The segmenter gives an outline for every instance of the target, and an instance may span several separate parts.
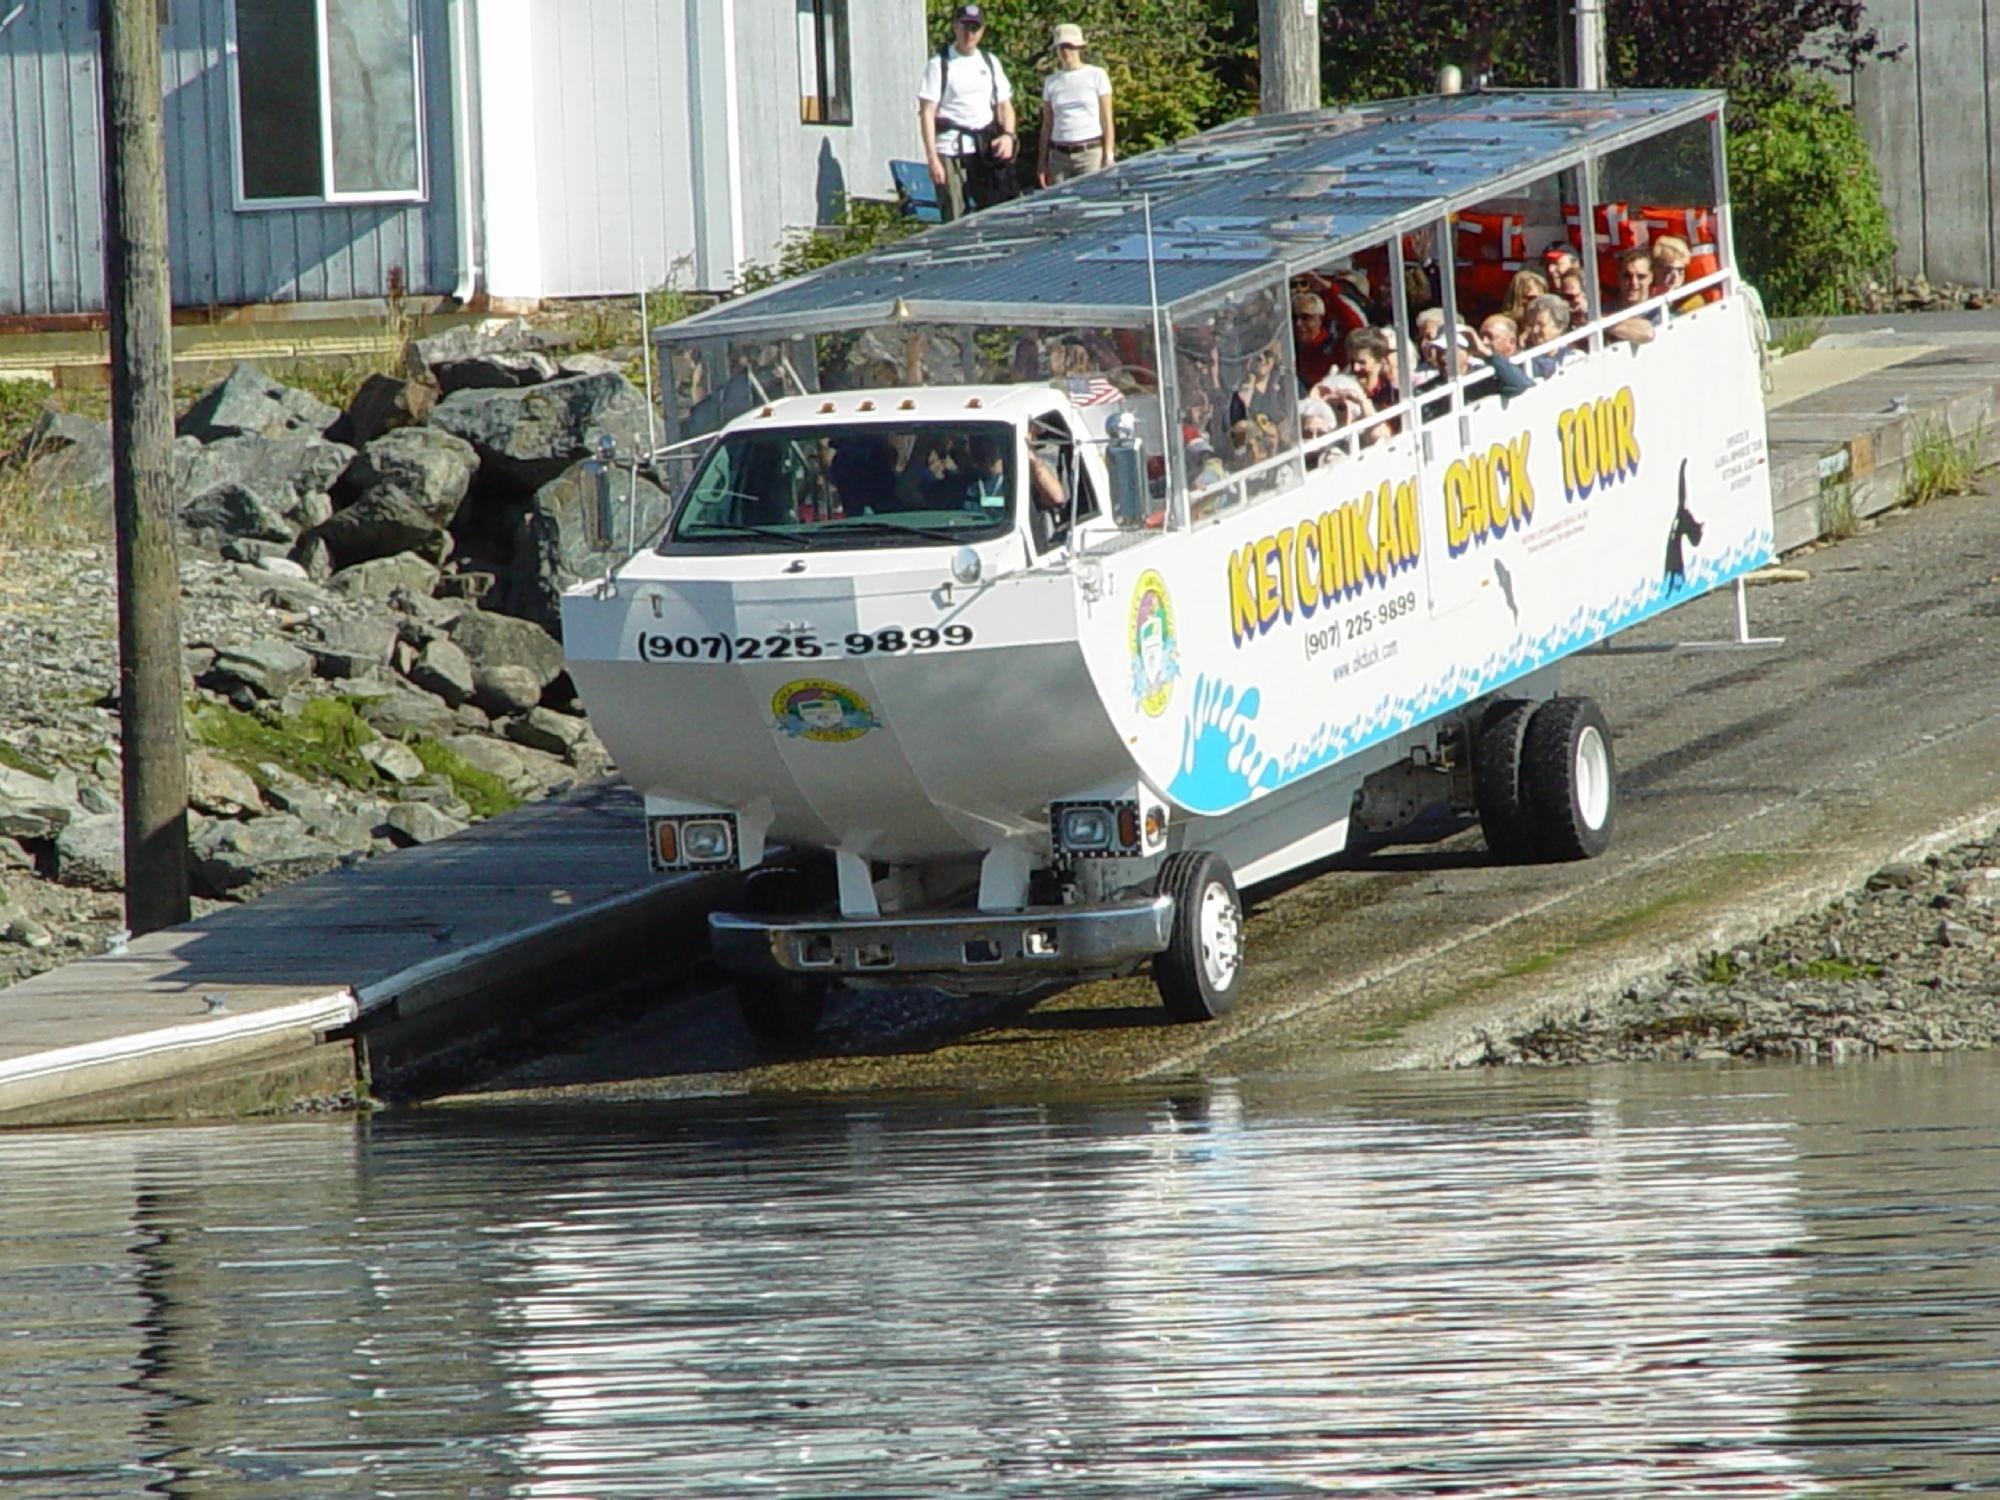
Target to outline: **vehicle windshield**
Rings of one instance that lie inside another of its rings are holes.
[[[730,433],[708,453],[661,543],[661,550],[934,546],[990,538],[1013,526],[1016,469],[1014,428],[1002,422],[930,422],[834,425]]]

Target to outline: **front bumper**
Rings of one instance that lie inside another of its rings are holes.
[[[958,979],[1045,977],[1052,979],[1124,971],[1167,947],[1174,912],[1171,897],[1083,906],[1044,907],[1003,914],[911,914],[869,919],[756,918],[726,913],[712,913],[708,921],[717,962],[733,972],[768,975],[797,974],[876,980],[891,976],[949,976]]]

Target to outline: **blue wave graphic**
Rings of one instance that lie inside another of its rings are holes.
[[[1538,637],[1515,639],[1477,663],[1456,663],[1435,679],[1382,698],[1359,715],[1320,725],[1302,740],[1275,753],[1264,749],[1255,724],[1261,707],[1260,692],[1202,674],[1195,681],[1178,770],[1166,793],[1185,810],[1207,816],[1227,813],[1439,714],[1473,700],[1513,680],[1728,583],[1768,562],[1774,553],[1772,534],[1760,531],[1722,555],[1690,565],[1684,581],[1650,580],[1632,587],[1604,607],[1576,610]]]

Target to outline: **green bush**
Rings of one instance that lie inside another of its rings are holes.
[[[902,214],[897,205],[870,200],[848,200],[843,203],[836,224],[787,231],[775,263],[746,263],[739,276],[737,291],[748,293],[900,240],[923,226]]]
[[[1779,316],[1827,316],[1855,310],[1867,281],[1886,277],[1896,248],[1881,199],[1877,174],[1854,117],[1825,83],[1811,81],[1760,109],[1756,126],[1730,132],[1728,145],[1733,227],[1738,255],[1747,279],[1759,288],[1769,313]]]

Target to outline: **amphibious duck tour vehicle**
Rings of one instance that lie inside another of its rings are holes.
[[[1218,1016],[1237,998],[1243,965],[1241,886],[1287,873],[1442,800],[1474,813],[1501,861],[1590,858],[1607,847],[1617,809],[1612,735],[1597,704],[1558,692],[1561,659],[1765,563],[1773,537],[1757,349],[1733,264],[1715,93],[1483,93],[1242,122],[708,311],[657,333],[671,459],[689,461],[670,522],[651,545],[562,601],[566,654],[594,724],[644,802],[656,869],[750,871],[742,908],[711,917],[712,941],[760,1038],[796,1044],[833,985],[999,989],[1149,967],[1170,1016]],[[1543,342],[1502,364],[1408,335],[1431,301],[1450,330],[1499,306],[1517,270],[1560,242],[1580,265],[1579,318],[1528,317]],[[1330,330],[1370,321],[1399,335],[1369,402],[1338,374],[1310,311]],[[1683,240],[1688,274],[1648,299],[1607,312],[1626,250]],[[801,852],[832,866],[818,887],[798,869]]]

